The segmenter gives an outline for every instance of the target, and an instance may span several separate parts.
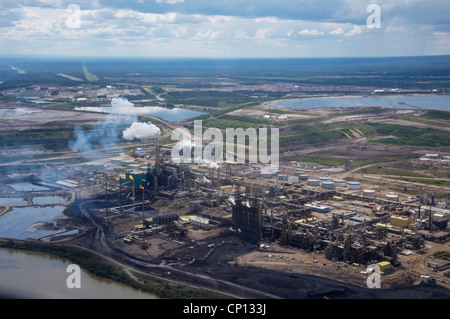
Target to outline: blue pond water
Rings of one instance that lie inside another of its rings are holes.
[[[26,206],[29,204],[22,198],[14,198],[10,197],[12,198],[0,198],[0,206]]]
[[[424,95],[422,96],[379,96],[357,97],[322,98],[312,98],[277,101],[267,105],[271,107],[286,107],[296,109],[321,108],[348,107],[369,106],[389,106],[398,109],[414,109],[414,107],[418,107],[426,109],[450,110],[450,95]],[[402,102],[406,104],[398,104]]]
[[[35,226],[40,223],[44,223],[51,222],[64,211],[65,207],[63,206],[56,206],[54,207],[19,207],[13,208],[13,210],[0,217],[0,237],[4,237],[20,239],[31,238],[35,239],[62,231],[60,230],[38,230]]]
[[[49,188],[33,184],[34,183],[28,182],[15,182],[7,185],[11,187],[15,190],[21,192],[32,192],[47,191],[51,190]]]

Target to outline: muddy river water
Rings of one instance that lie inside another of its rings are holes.
[[[122,284],[107,280],[102,279],[91,275],[81,269],[80,276],[80,288],[69,288],[67,285],[67,278],[73,274],[67,271],[70,261],[40,253],[0,248],[0,297],[7,298],[48,299],[158,299],[157,296],[137,290]]]

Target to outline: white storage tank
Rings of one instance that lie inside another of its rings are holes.
[[[335,188],[335,186],[334,182],[329,181],[325,181],[321,183],[322,188],[325,189],[331,190]]]
[[[359,190],[361,189],[361,185],[360,182],[356,182],[352,181],[353,182],[348,182],[348,189],[355,190]]]
[[[386,200],[397,202],[399,201],[399,196],[395,194],[387,194],[386,196]]]
[[[375,190],[364,190],[363,192],[363,196],[365,197],[374,198],[376,197],[376,193]]]
[[[346,185],[346,180],[340,179],[335,179],[334,182],[336,187],[345,187]]]
[[[320,181],[316,179],[308,179],[307,181],[307,185],[310,186],[311,186],[315,187],[320,186]]]
[[[145,157],[146,153],[146,149],[144,148],[136,148],[135,151],[135,155],[139,157]]]
[[[261,171],[259,170],[253,170],[252,172],[252,176],[255,177],[257,177],[261,175]]]
[[[288,181],[291,183],[298,183],[299,181],[299,177],[297,176],[289,176]]]

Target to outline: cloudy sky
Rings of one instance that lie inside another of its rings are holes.
[[[0,0],[0,55],[28,54],[81,56],[211,57],[308,57],[445,55],[450,54],[450,0],[217,0],[14,0]],[[372,3],[379,7],[372,10]]]

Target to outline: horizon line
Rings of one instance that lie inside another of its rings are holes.
[[[0,54],[1,58],[57,58],[84,59],[96,59],[94,58],[110,59],[168,59],[219,59],[223,60],[228,59],[230,60],[235,59],[304,59],[372,59],[395,58],[416,58],[439,57],[450,57],[450,54],[439,54],[421,55],[389,56],[331,56],[321,57],[307,56],[303,57],[285,56],[273,57],[269,56],[265,57],[252,56],[248,57],[244,56],[237,56],[233,57],[225,56],[119,56],[97,55],[81,55],[77,56],[69,55],[52,55],[30,54]]]

